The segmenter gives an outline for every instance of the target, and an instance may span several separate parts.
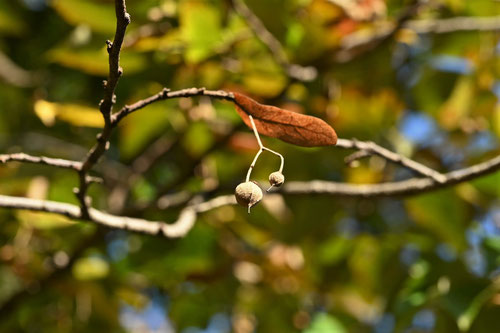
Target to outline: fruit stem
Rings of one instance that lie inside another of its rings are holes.
[[[252,126],[253,131],[259,145],[259,150],[255,156],[249,168],[247,174],[246,179],[247,183],[250,179],[251,173],[261,153],[265,150],[276,155],[280,157],[281,162],[280,165],[279,172],[282,172],[284,167],[284,157],[279,153],[268,148],[263,145],[258,132],[254,121],[252,116],[248,115],[249,118]]]

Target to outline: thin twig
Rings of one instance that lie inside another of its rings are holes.
[[[76,161],[67,160],[58,158],[53,158],[42,156],[34,156],[23,153],[14,153],[12,154],[0,154],[0,163],[6,163],[12,161],[39,164],[48,165],[61,168],[65,168],[80,171],[82,166],[82,162]]]
[[[230,92],[219,90],[214,91],[212,90],[207,90],[203,88],[189,88],[175,91],[171,91],[166,88],[154,95],[145,99],[139,101],[131,105],[128,105],[122,108],[122,109],[112,116],[112,122],[114,126],[123,118],[129,114],[143,108],[148,105],[158,101],[169,99],[178,98],[183,98],[201,96],[207,96],[213,98],[231,101],[234,101],[234,95]]]
[[[242,0],[232,0],[233,6],[236,12],[242,16],[245,19],[252,31],[257,37],[268,49],[277,63],[286,71],[289,76],[302,81],[313,81],[317,76],[317,72],[316,68],[309,66],[303,66],[296,64],[291,64],[281,44],[267,29],[261,21]]]
[[[275,151],[263,146],[262,149],[267,151],[278,156],[280,159],[280,166],[278,171],[281,173],[282,173],[284,166],[284,159],[283,155]]]
[[[441,19],[409,20],[400,25],[389,23],[379,28],[371,34],[366,34],[366,31],[356,32],[344,38],[341,44],[342,49],[337,52],[335,57],[338,61],[343,62],[350,61],[355,57],[372,49],[383,41],[389,39],[393,36],[402,28],[411,30],[418,34],[430,34],[428,33],[441,34],[465,31],[500,31],[500,16],[493,16],[491,17],[457,17]],[[362,48],[363,50],[354,55],[350,53]]]
[[[80,203],[82,218],[88,218],[89,211],[88,210],[90,203],[86,195],[88,189],[87,174],[90,169],[94,166],[109,147],[109,142],[112,132],[113,127],[111,114],[114,103],[116,102],[115,89],[119,79],[124,72],[120,66],[120,53],[126,29],[130,21],[130,16],[126,10],[125,0],[115,0],[115,9],[117,21],[116,24],[116,30],[113,42],[107,40],[107,48],[109,55],[109,75],[107,81],[104,82],[104,96],[100,103],[99,107],[104,119],[104,128],[97,138],[97,143],[91,148],[84,161],[79,174],[80,183],[78,188],[75,189],[75,193]]]
[[[260,147],[254,158],[251,164],[248,169],[245,181],[247,182],[250,181],[251,174],[259,157],[263,151],[262,147],[261,149]]]
[[[53,158],[42,156],[34,156],[23,153],[15,153],[11,154],[0,154],[0,164],[11,162],[18,162],[45,165],[61,168],[73,170],[79,172],[81,171],[82,163],[78,161],[74,161],[57,158]],[[104,181],[99,177],[87,175],[86,176],[85,180],[87,184],[93,183],[101,183]]]
[[[338,139],[336,146],[338,147],[350,149],[354,148],[360,150],[361,154],[359,155],[348,157],[346,162],[351,162],[358,158],[373,154],[375,154],[384,158],[389,161],[393,162],[413,171],[430,178],[439,183],[443,183],[446,181],[446,177],[442,174],[422,164],[389,150],[369,141],[365,142],[356,140]]]
[[[284,157],[279,153],[272,150],[268,148],[263,145],[261,139],[254,121],[252,116],[248,115],[249,118],[251,123],[254,134],[257,140],[259,146],[259,150],[253,160],[248,170],[246,178],[247,183],[250,179],[251,173],[260,155],[264,150],[272,153],[280,157],[281,162],[279,170],[279,172],[282,172],[284,165]]]
[[[443,19],[429,20],[415,20],[409,21],[403,26],[420,34],[431,33],[441,34],[464,31],[500,31],[500,16],[492,16],[490,17],[456,17]]]
[[[290,182],[282,189],[282,193],[295,194],[318,194],[353,197],[371,197],[408,196],[423,193],[475,179],[485,175],[493,173],[500,170],[500,155],[489,160],[469,167],[444,174],[445,180],[441,184],[431,178],[413,178],[406,180],[395,182],[389,182],[377,184],[363,185],[356,185],[336,182],[316,180],[303,182]]]
[[[0,78],[9,84],[19,87],[25,88],[26,87],[32,87],[40,81],[41,77],[40,73],[36,72],[28,71],[20,67],[5,54],[2,52],[0,52]]]
[[[344,160],[345,164],[349,166],[353,166],[353,163],[363,158],[368,157],[373,155],[374,154],[370,152],[365,150],[359,150],[345,157]]]
[[[357,57],[370,51],[392,38],[413,16],[417,14],[421,7],[428,2],[424,0],[413,0],[408,6],[403,9],[394,22],[389,23],[384,29],[373,34],[370,38],[366,38],[360,43],[355,43],[356,39],[351,39],[351,36],[346,37],[341,44],[341,49],[334,54],[334,59],[339,62],[345,62],[350,61]],[[366,36],[360,35],[361,39]]]

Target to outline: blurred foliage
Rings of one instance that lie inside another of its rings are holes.
[[[500,173],[451,188],[408,198],[350,199],[322,196],[269,196],[248,215],[244,208],[227,206],[200,215],[193,230],[183,239],[173,240],[115,231],[45,213],[0,210],[0,305],[24,289],[26,295],[0,319],[1,332],[282,332],[500,332]],[[166,88],[177,89],[199,86],[243,92],[265,103],[320,117],[334,126],[340,137],[372,140],[443,172],[458,169],[498,155],[500,138],[499,35],[489,31],[418,35],[406,29],[388,41],[342,64],[333,61],[342,41],[361,31],[370,36],[382,20],[394,21],[410,0],[371,0],[347,10],[327,0],[248,0],[244,1],[280,43],[291,62],[318,68],[318,77],[308,83],[292,79],[227,0],[127,0],[127,6],[132,18],[121,57],[124,74],[117,87],[117,109]],[[0,145],[2,153],[19,152],[82,160],[102,126],[98,105],[108,67],[105,39],[112,39],[116,25],[112,0],[17,0],[0,2]],[[170,100],[152,105],[125,118],[113,136],[110,150],[95,172],[106,179],[105,184],[91,186],[94,207],[121,213],[134,212],[145,218],[174,221],[179,208],[137,210],[137,205],[149,202],[160,194],[185,190],[215,195],[229,193],[242,180],[258,146],[229,103],[199,99]],[[409,172],[372,156],[351,169],[342,164],[347,152],[330,148],[300,148],[264,137],[267,146],[284,154],[286,180],[324,179],[354,183],[374,183],[411,177]],[[14,163],[0,166],[0,194],[77,203],[72,191],[78,180],[71,171]],[[491,0],[433,0],[421,10],[418,20],[466,16],[478,18],[500,13],[500,2]],[[145,173],[131,176],[129,170],[158,141],[166,150]],[[263,154],[254,171],[256,180],[265,180],[279,165],[275,156]],[[70,267],[53,276],[53,269],[70,263]]]

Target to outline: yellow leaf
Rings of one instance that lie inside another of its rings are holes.
[[[48,229],[64,228],[66,227],[76,225],[74,224],[78,223],[64,216],[52,213],[38,212],[20,210],[16,212],[16,216],[17,220],[21,222],[25,226],[30,226],[39,229],[47,230]]]
[[[379,172],[369,167],[361,165],[357,167],[348,169],[346,177],[349,183],[360,184],[372,184],[380,182],[382,179],[382,174]]]
[[[492,120],[493,122],[493,128],[499,138],[500,136],[500,104],[497,104],[494,111]]]
[[[91,280],[103,278],[107,276],[109,272],[109,265],[104,259],[97,257],[90,257],[79,259],[74,265],[72,271],[75,278],[82,280]]]
[[[439,120],[442,126],[447,129],[455,129],[461,124],[462,120],[468,116],[470,112],[474,95],[474,82],[472,78],[467,76],[462,76],[456,83],[452,93],[448,99],[440,109]]]
[[[87,127],[102,128],[104,124],[104,122],[101,114],[97,108],[93,108],[81,105],[73,104],[62,104],[50,102],[42,100],[35,101],[34,107],[35,113],[46,126],[53,126],[55,122],[55,119],[69,123],[75,126]]]
[[[36,100],[34,107],[35,113],[43,123],[44,125],[49,127],[54,125],[55,121],[56,112],[55,109],[52,104],[43,100],[38,100],[37,102]]]
[[[243,80],[245,85],[249,92],[253,93],[260,96],[269,98],[274,97],[283,91],[287,82],[287,78],[282,75],[273,73],[274,74],[251,74],[246,75]]]
[[[143,294],[135,290],[130,289],[126,288],[121,288],[117,290],[116,294],[120,299],[133,307],[137,309],[143,309],[148,305],[149,299]]]
[[[107,76],[109,70],[108,57],[105,47],[102,47],[97,49],[91,48],[81,48],[77,49],[65,46],[59,46],[52,49],[46,53],[46,56],[49,61],[57,63],[60,65],[78,70],[92,75],[101,76]],[[142,54],[134,52],[129,52],[125,51],[121,53],[121,66],[126,69],[126,74],[130,74],[135,73],[143,69],[148,64]]]
[[[413,45],[419,42],[419,38],[418,34],[414,31],[410,29],[402,29],[400,30],[399,30],[396,36],[397,41],[401,43],[404,43],[409,45]]]

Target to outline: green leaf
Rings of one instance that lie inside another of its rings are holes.
[[[462,332],[468,331],[472,324],[484,305],[495,295],[500,291],[500,281],[496,280],[490,285],[479,293],[477,295],[470,303],[467,309],[458,317],[457,321],[457,325]]]
[[[180,19],[181,34],[187,45],[187,49],[185,56],[188,63],[197,63],[209,57],[214,51],[220,40],[221,32],[221,22],[219,10],[207,2],[186,0],[181,3],[180,8]]]
[[[458,127],[463,123],[463,119],[470,114],[474,96],[474,88],[475,82],[471,76],[463,76],[458,79],[450,96],[446,102],[439,108],[439,116],[440,124],[445,128],[450,129],[454,129]]]
[[[116,25],[116,19],[114,7],[111,3],[96,2],[87,0],[52,0],[50,3],[57,12],[69,23],[73,25],[79,25],[84,24],[89,26],[93,30],[97,32],[108,34],[114,33]]]
[[[24,33],[27,29],[26,24],[21,16],[8,5],[8,2],[0,2],[0,34],[9,35],[20,35]]]
[[[342,236],[337,236],[329,239],[318,246],[316,255],[320,263],[325,264],[331,265],[336,264],[348,256],[351,252],[353,245],[353,240]]]
[[[467,212],[464,203],[455,194],[453,189],[449,189],[422,195],[406,200],[406,204],[409,214],[414,220],[416,224],[434,233],[443,240],[453,245],[456,249],[460,250],[465,247],[465,224],[467,220]]]
[[[320,313],[315,315],[310,325],[307,329],[302,332],[305,333],[346,333],[348,332],[342,323],[336,318],[328,314],[324,313]]]
[[[108,55],[104,47],[99,49],[76,49],[69,47],[56,47],[47,53],[48,60],[70,68],[76,69],[89,74],[99,76],[107,76],[109,71]],[[125,75],[132,74],[141,70],[147,65],[146,61],[143,56],[137,53],[127,52],[122,52],[120,58],[120,63],[124,70]]]
[[[131,114],[122,121],[119,126],[120,136],[119,148],[123,159],[127,159],[135,155],[160,133],[167,130],[170,120],[175,117],[176,112],[174,112],[164,103],[157,103],[137,112]]]
[[[64,228],[75,225],[77,222],[66,217],[58,214],[47,213],[43,212],[37,212],[25,211],[21,210],[16,212],[16,216],[19,221],[23,223],[23,225],[40,229],[49,229]]]
[[[185,148],[189,151],[191,155],[195,156],[199,156],[204,152],[210,147],[211,147],[214,141],[214,136],[212,132],[208,126],[205,122],[194,122],[189,128],[183,140],[183,144]]]
[[[86,258],[82,258],[77,260],[73,266],[72,270],[74,277],[80,280],[92,280],[99,279],[103,278],[107,276],[109,272],[109,264],[104,259],[97,257],[88,257]]]
[[[493,196],[500,197],[500,186],[499,188],[500,180],[500,172],[496,171],[498,172],[492,174],[481,177],[472,181],[472,184],[476,187],[481,191],[491,195]]]

